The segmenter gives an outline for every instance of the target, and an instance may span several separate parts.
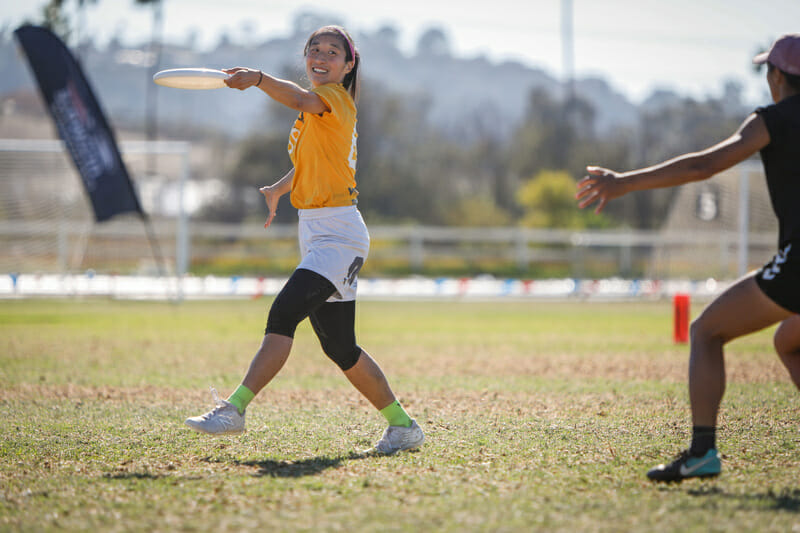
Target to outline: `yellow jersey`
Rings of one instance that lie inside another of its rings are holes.
[[[357,154],[356,108],[353,100],[342,84],[326,84],[313,89],[331,110],[318,115],[300,112],[289,135],[288,152],[295,169],[290,196],[293,207],[300,209],[349,206],[358,203],[355,177]]]

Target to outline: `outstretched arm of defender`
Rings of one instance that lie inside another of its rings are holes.
[[[703,151],[683,155],[654,166],[622,173],[600,167],[592,166],[587,167],[588,175],[577,184],[578,190],[576,197],[579,201],[579,207],[584,208],[597,201],[595,212],[599,213],[609,201],[634,191],[677,186],[688,182],[704,180],[743,161],[763,148],[770,142],[769,134],[762,118],[756,114],[751,114],[731,137]]]
[[[265,223],[264,228],[268,227],[271,223],[275,216],[277,211],[277,206],[281,196],[291,190],[292,181],[295,173],[294,167],[280,180],[271,186],[262,186],[259,190],[264,196],[269,212],[268,217]]]

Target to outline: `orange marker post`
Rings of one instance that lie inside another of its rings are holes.
[[[674,294],[673,302],[674,306],[674,343],[687,343],[689,340],[689,326],[690,304],[690,295],[683,293]]]

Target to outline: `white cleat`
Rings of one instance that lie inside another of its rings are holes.
[[[239,414],[237,407],[228,401],[221,399],[215,389],[211,388],[212,394],[216,407],[203,415],[187,418],[185,424],[195,431],[213,435],[229,435],[242,433],[245,429],[245,413]]]
[[[417,448],[423,444],[425,439],[424,434],[422,430],[415,420],[412,420],[412,424],[410,427],[394,426],[389,426],[384,432],[380,440],[370,452],[388,455],[404,450],[408,450]]]

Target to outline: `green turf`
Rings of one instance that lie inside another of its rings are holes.
[[[728,388],[720,419],[721,478],[664,486],[650,484],[643,475],[648,468],[671,457],[688,443],[688,408],[685,382],[687,347],[673,344],[670,302],[625,303],[459,302],[361,302],[357,319],[358,342],[380,362],[401,401],[425,429],[428,441],[419,452],[369,458],[356,453],[376,442],[384,422],[322,354],[307,323],[299,328],[292,357],[277,378],[248,409],[248,432],[242,436],[214,439],[191,433],[181,421],[210,408],[209,384],[226,396],[237,385],[261,338],[269,300],[172,303],[32,300],[0,302],[0,531],[251,531],[800,531],[800,398],[772,350],[770,330],[733,342],[728,349]]]

